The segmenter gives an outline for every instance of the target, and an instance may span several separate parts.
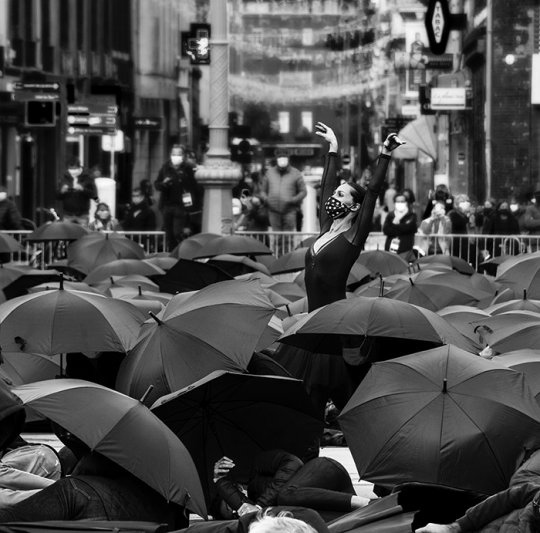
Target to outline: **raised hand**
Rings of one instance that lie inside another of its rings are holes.
[[[382,146],[386,149],[387,153],[392,151],[396,148],[406,143],[407,142],[400,140],[396,133],[390,133],[387,137]]]
[[[330,145],[330,151],[337,151],[338,143],[336,136],[332,129],[328,126],[321,122],[317,122],[315,126],[315,134],[325,139]]]

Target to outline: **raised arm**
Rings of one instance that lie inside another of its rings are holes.
[[[325,232],[330,228],[332,221],[331,217],[327,214],[324,205],[339,184],[337,173],[337,156],[338,144],[337,139],[332,129],[319,121],[315,127],[315,133],[326,140],[329,144],[329,150],[325,160],[325,164],[322,177],[319,206],[318,210],[321,230],[321,234]]]
[[[368,237],[372,224],[373,215],[377,199],[379,195],[386,177],[387,170],[391,156],[391,152],[399,146],[405,143],[399,139],[395,133],[391,133],[387,138],[383,144],[376,168],[371,180],[367,187],[367,191],[359,211],[358,215],[350,229],[347,233],[347,237],[350,242],[356,246],[362,247]]]

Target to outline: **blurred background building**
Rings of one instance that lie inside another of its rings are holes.
[[[332,125],[340,138],[342,155],[350,155],[352,173],[360,179],[376,157],[378,146],[389,131],[407,129],[409,144],[397,154],[390,173],[399,188],[411,187],[420,203],[437,183],[448,183],[453,193],[467,192],[480,202],[489,196],[504,197],[516,195],[523,199],[539,186],[540,121],[540,5],[535,0],[251,0],[228,0],[230,27],[230,138],[232,157],[254,171],[270,163],[276,147],[289,147],[293,164],[313,174],[321,165],[322,146],[312,127],[319,120]],[[38,206],[54,206],[56,185],[70,156],[79,156],[87,167],[116,179],[118,202],[123,202],[143,178],[153,181],[173,142],[190,147],[193,157],[202,161],[208,142],[209,94],[208,65],[195,65],[182,51],[182,35],[195,23],[208,23],[208,0],[0,0],[0,184],[5,184],[27,218],[35,218]],[[425,21],[427,9],[436,3],[461,16],[461,25],[451,30],[443,55],[430,50]],[[113,143],[109,136],[116,131],[123,132]]]

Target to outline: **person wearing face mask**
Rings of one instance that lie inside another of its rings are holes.
[[[452,240],[452,255],[459,257],[468,262],[474,262],[476,259],[476,245],[467,238],[462,236],[471,233],[471,222],[472,208],[470,200],[468,196],[464,194],[460,194],[455,197],[454,208],[448,212],[448,216],[452,224],[452,232],[455,236]]]
[[[89,229],[93,231],[117,231],[120,227],[118,221],[114,218],[113,218],[108,204],[101,202],[96,206],[96,210],[94,215],[94,219],[89,225]]]
[[[7,190],[4,186],[0,186],[0,230],[18,230],[23,229],[21,214],[13,201],[8,198]]]
[[[421,221],[420,229],[422,233],[429,236],[429,243],[427,251],[428,254],[446,254],[449,249],[449,238],[444,236],[451,233],[452,225],[450,219],[446,214],[445,203],[441,202],[436,202],[432,207],[430,216]]]
[[[417,227],[417,221],[415,213],[410,210],[407,200],[404,194],[397,194],[394,199],[394,210],[389,213],[385,220],[383,227],[383,232],[386,236],[385,246],[385,250],[399,254],[403,254],[409,252],[413,249]]]
[[[530,204],[526,208],[522,220],[523,228],[528,235],[535,236],[540,235],[540,190],[536,190]],[[529,245],[529,251],[538,251],[540,248],[539,241],[531,237]]]
[[[132,190],[131,203],[125,217],[122,221],[122,228],[127,231],[138,231],[142,232],[149,231],[154,231],[156,227],[156,215],[148,203],[148,199],[141,188],[136,188]]]
[[[503,201],[498,204],[493,216],[488,219],[484,225],[483,233],[491,235],[515,235],[519,234],[519,225],[517,220],[510,210],[510,206],[508,201]],[[488,242],[487,250],[492,257],[510,253],[514,250],[504,247],[504,239],[495,239]],[[515,250],[516,254],[519,251]]]
[[[321,232],[314,243],[306,252],[305,282],[308,301],[308,310],[312,311],[326,304],[345,298],[346,282],[352,266],[358,257],[371,230],[374,208],[385,178],[391,152],[403,143],[395,134],[389,135],[383,145],[376,169],[366,190],[353,182],[340,184],[337,172],[337,139],[332,129],[318,121],[315,133],[324,139],[329,143],[329,152],[326,159],[322,180],[319,210]]]
[[[273,231],[295,231],[297,214],[303,200],[307,194],[305,183],[302,173],[290,164],[288,151],[278,148],[275,153],[276,157],[276,166],[269,167],[264,176],[261,189],[261,197],[268,208],[270,225]]]
[[[66,172],[62,178],[58,188],[58,192],[57,196],[61,203],[61,212],[63,220],[65,220],[87,226],[89,221],[90,200],[98,200],[97,190],[94,179],[84,170],[79,160],[76,158],[69,162]]]
[[[179,145],[174,145],[171,150],[170,157],[160,170],[154,184],[156,190],[160,192],[158,207],[161,212],[163,220],[163,228],[165,232],[168,245],[171,250],[186,237],[199,232],[202,218],[202,192],[194,177],[194,167],[190,162],[186,161],[184,148]]]

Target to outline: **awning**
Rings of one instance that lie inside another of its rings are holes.
[[[408,144],[413,146],[427,155],[435,161],[437,158],[437,144],[435,132],[435,117],[431,115],[423,115],[412,121],[399,131],[398,135],[400,139],[405,140]]]

